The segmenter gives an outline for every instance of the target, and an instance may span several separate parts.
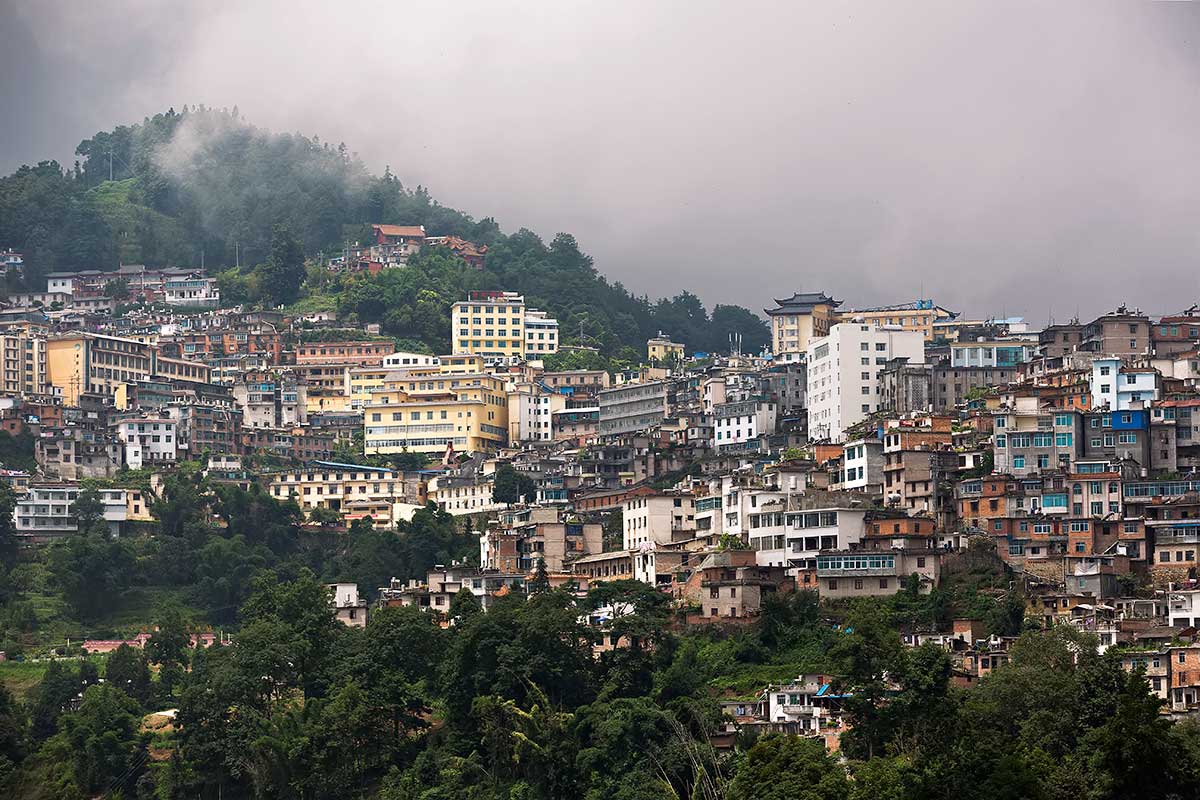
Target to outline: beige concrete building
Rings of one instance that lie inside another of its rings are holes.
[[[772,339],[772,351],[777,361],[798,361],[803,358],[811,340],[829,335],[831,326],[837,321],[837,308],[841,305],[840,301],[827,296],[823,293],[797,293],[786,299],[775,298],[776,308],[764,310],[770,320]]]
[[[51,385],[49,379],[47,361],[47,341],[44,337],[25,332],[12,331],[0,334],[0,396],[10,397],[46,395],[50,393]]]

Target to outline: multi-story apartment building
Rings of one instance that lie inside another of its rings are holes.
[[[1101,357],[1093,360],[1091,378],[1091,408],[1105,408],[1112,411],[1148,408],[1151,402],[1159,398],[1161,377],[1157,369],[1122,367],[1120,358],[1112,357]]]
[[[511,572],[533,572],[542,561],[547,571],[555,573],[569,569],[572,562],[582,557],[599,553],[603,550],[602,527],[599,523],[586,523],[555,508],[533,508],[502,510],[480,535],[480,563],[482,568]]]
[[[765,449],[766,442],[765,438],[774,432],[777,418],[777,408],[775,402],[761,395],[719,403],[713,409],[713,448],[719,452],[729,452]]]
[[[809,344],[813,339],[828,336],[832,325],[836,322],[836,309],[841,305],[840,301],[821,293],[797,293],[789,298],[783,299],[775,298],[776,308],[764,310],[770,320],[772,339],[772,352],[777,361],[788,362],[801,361],[807,352]]]
[[[883,470],[884,462],[882,441],[875,438],[861,438],[846,443],[843,448],[841,489],[860,491],[875,494],[881,494],[884,480]]]
[[[815,568],[818,554],[823,551],[845,549],[857,546],[866,531],[867,513],[863,508],[850,508],[832,498],[794,499],[789,502],[760,503],[761,508],[751,510],[746,514],[747,528],[746,540],[753,551],[759,564],[785,567],[791,575]]]
[[[388,355],[395,353],[395,343],[391,340],[366,340],[356,341],[312,342],[297,345],[295,353],[296,365],[315,365],[319,364],[363,366],[380,365]]]
[[[1058,358],[1079,350],[1083,342],[1085,326],[1076,320],[1065,324],[1051,324],[1044,328],[1038,335],[1038,356],[1045,358]]]
[[[578,443],[583,443],[597,435],[599,427],[599,406],[563,408],[552,412],[551,419],[551,432],[553,441],[574,441]]]
[[[547,312],[527,309],[524,315],[524,324],[525,340],[524,357],[529,360],[535,360],[557,352],[559,343],[559,328],[557,320],[548,316]]]
[[[0,336],[0,397],[38,397],[50,394],[51,387],[47,364],[47,341],[44,336],[18,331],[1,331]]]
[[[597,406],[598,392],[610,386],[611,380],[609,373],[604,370],[571,370],[544,372],[541,377],[541,382],[551,390],[565,395],[568,400],[568,407],[579,406]]]
[[[995,471],[1020,477],[1048,470],[1066,468],[1083,453],[1084,432],[1081,412],[1064,410],[1045,410],[1040,408],[1036,397],[1019,397],[1014,407],[1002,410],[994,415],[993,447]]]
[[[163,300],[167,305],[206,308],[218,308],[220,304],[220,292],[215,278],[204,277],[199,271],[184,275],[166,277],[163,288]]]
[[[1157,324],[1151,325],[1150,332],[1152,349],[1155,356],[1161,358],[1168,358],[1182,353],[1195,352],[1200,346],[1200,306],[1193,306],[1180,314],[1161,317]]]
[[[650,430],[660,427],[667,413],[667,384],[662,380],[643,383],[633,383],[602,390],[597,395],[599,411],[599,436],[612,436]]]
[[[371,399],[363,405],[366,453],[376,454],[405,452],[442,453],[449,445],[459,452],[491,452],[507,444],[509,431],[508,398],[504,381],[489,374],[439,374],[424,376],[400,376],[372,392]]]
[[[267,491],[278,500],[295,500],[305,511],[322,508],[343,512],[353,505],[364,501],[403,502],[414,503],[418,494],[405,483],[403,476],[390,469],[361,465],[322,461],[317,461],[304,468],[278,473],[271,477]]]
[[[999,339],[1001,340],[982,340],[955,342],[950,345],[950,367],[955,368],[985,367],[1015,370],[1018,366],[1030,360],[1036,351],[1037,342],[1033,340]]]
[[[40,543],[66,537],[78,531],[77,519],[73,509],[81,489],[77,483],[31,484],[28,493],[17,501],[14,516],[16,532],[19,537]],[[125,489],[101,489],[96,491],[103,506],[102,514],[112,536],[119,535],[122,524],[127,520],[127,501]]]
[[[932,409],[936,412],[951,411],[966,402],[974,391],[1003,386],[1016,379],[1018,374],[1016,369],[1009,367],[947,367],[943,364],[932,367],[931,379]]]
[[[133,417],[114,421],[110,423],[123,447],[123,463],[131,469],[140,469],[144,467],[155,467],[170,466],[176,463],[179,445],[176,433],[177,422],[169,417]]]
[[[554,441],[553,422],[553,415],[565,408],[566,400],[564,395],[548,391],[540,383],[522,382],[514,385],[508,393],[509,442],[514,443],[548,443]]]
[[[628,550],[644,546],[664,545],[694,536],[696,528],[695,513],[695,497],[689,493],[670,492],[659,494],[647,494],[627,499],[622,505],[623,547]]]
[[[934,341],[934,324],[939,321],[956,319],[958,314],[937,305],[930,299],[919,299],[911,302],[870,308],[842,310],[838,313],[838,321],[845,322],[858,320],[881,327],[895,327],[903,330],[920,332],[925,341]]]
[[[527,308],[523,296],[513,292],[491,291],[473,291],[468,300],[455,303],[452,307],[452,349],[454,354],[473,354],[481,356],[488,362],[509,362],[521,359],[535,359],[556,352],[558,348],[558,323],[543,312]]]
[[[658,336],[650,338],[647,342],[647,355],[650,365],[661,365],[677,363],[683,361],[685,354],[685,348],[684,344],[672,341],[669,336],[659,332]]]
[[[894,358],[906,358],[913,364],[924,362],[924,338],[921,331],[882,327],[867,323],[845,322],[833,326],[829,336],[810,341],[807,355],[808,436],[813,440],[828,439],[839,443],[844,440],[846,430],[880,409],[879,372]]]
[[[291,370],[279,372],[253,371],[242,375],[232,388],[233,397],[243,412],[242,423],[244,427],[283,428],[306,424],[308,411],[306,394],[307,388],[304,379]]]
[[[1138,311],[1130,311],[1123,304],[1110,314],[1102,315],[1084,327],[1079,350],[1105,355],[1113,355],[1125,358],[1149,354],[1151,350],[1150,335],[1150,319]]]
[[[188,458],[197,459],[207,452],[220,454],[240,452],[241,445],[239,437],[242,426],[242,411],[238,409],[200,402],[173,402],[166,407],[167,415],[176,422],[176,431],[178,447]]]
[[[77,332],[53,337],[47,341],[47,362],[49,381],[61,394],[65,405],[78,405],[80,393],[92,393],[113,396],[121,385],[150,378],[154,373],[155,351],[154,346],[134,340],[84,332]]]

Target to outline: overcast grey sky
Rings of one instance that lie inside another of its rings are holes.
[[[1174,311],[1200,301],[1200,45],[1200,6],[1193,4],[1017,3],[567,2],[204,2],[1,0],[0,170],[51,156],[70,164],[74,145],[86,135],[181,104],[233,105],[257,125],[344,141],[378,171],[388,163],[407,185],[425,184],[441,202],[543,234],[572,231],[607,276],[655,297],[690,287],[708,302],[734,302],[758,309],[795,290],[828,290],[854,305],[908,301],[922,294],[971,315],[1025,314],[1034,322],[1093,314],[1124,300],[1152,312]]]

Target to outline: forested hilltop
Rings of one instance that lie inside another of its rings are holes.
[[[25,289],[44,291],[47,272],[86,269],[115,270],[121,263],[154,266],[201,266],[222,277],[222,288],[229,302],[336,309],[358,323],[379,322],[385,333],[437,349],[448,344],[449,306],[470,289],[503,289],[523,293],[531,305],[550,311],[560,322],[564,344],[583,342],[615,357],[626,347],[642,351],[646,339],[662,329],[695,351],[726,350],[729,333],[742,333],[744,350],[755,351],[769,340],[766,325],[741,306],[718,305],[710,312],[690,292],[653,302],[605,279],[570,234],[559,233],[549,243],[525,228],[505,235],[492,218],[479,219],[436,202],[423,187],[407,188],[390,169],[376,176],[343,144],[335,146],[298,134],[274,134],[246,123],[237,111],[183,107],[82,140],[70,169],[50,160],[22,168],[0,180],[0,245],[25,253]],[[339,253],[348,242],[366,241],[372,223],[424,225],[430,236],[454,235],[489,248],[485,271],[475,271],[447,252],[429,251],[414,259],[408,269],[375,276],[331,276],[319,269],[322,256]],[[272,281],[271,262],[285,251],[308,259],[308,272],[296,280]]]

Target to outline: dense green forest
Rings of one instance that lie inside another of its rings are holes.
[[[784,800],[1173,798],[1200,797],[1200,729],[1163,718],[1142,674],[1126,672],[1116,651],[1096,656],[1094,637],[1065,625],[1043,632],[1022,622],[1023,598],[1001,589],[1011,578],[992,550],[975,549],[931,596],[909,588],[889,599],[829,604],[806,592],[773,597],[750,627],[682,626],[665,594],[632,580],[600,584],[579,598],[534,579],[527,595],[510,592],[484,613],[469,590],[452,599],[449,629],[415,606],[375,610],[364,630],[344,626],[333,617],[324,582],[355,581],[367,590],[478,551],[468,522],[428,508],[395,533],[355,529],[351,536],[321,536],[301,529],[299,509],[256,490],[209,484],[189,465],[168,480],[155,504],[154,536],[108,538],[94,492],[79,499],[80,533],[47,548],[17,553],[11,523],[11,494],[0,494],[0,619],[6,648],[25,662],[0,664],[0,795],[28,800],[89,798],[379,798],[383,800],[555,800],[566,797],[626,800]],[[721,700],[751,701],[769,682],[786,682],[802,673],[830,674],[851,723],[838,754],[828,755],[820,740],[741,733],[729,749],[715,749],[708,737],[722,726]],[[984,619],[991,633],[1021,635],[1006,663],[966,690],[953,685],[950,656],[934,645],[903,648],[897,631],[965,614]],[[156,628],[144,650],[123,646],[106,657],[76,658],[60,634],[128,635],[148,621]],[[627,610],[608,632],[630,637],[631,646],[593,656],[597,631],[584,623],[589,610],[615,604]],[[125,613],[130,598],[151,590],[158,601],[136,628]],[[188,633],[215,628],[232,635],[231,643],[194,651]],[[45,658],[52,641],[59,657]]]
[[[388,334],[441,350],[447,343],[450,305],[474,287],[522,292],[531,304],[551,312],[559,319],[564,342],[597,346],[605,355],[630,357],[644,350],[645,340],[662,329],[695,351],[725,351],[730,333],[742,333],[744,350],[755,353],[769,341],[763,320],[741,306],[717,305],[710,313],[691,292],[653,302],[605,279],[570,234],[559,233],[548,243],[525,228],[505,235],[492,218],[477,219],[436,202],[423,187],[406,188],[390,169],[375,176],[342,144],[336,146],[297,134],[276,134],[251,126],[233,111],[183,107],[81,141],[71,169],[49,160],[0,179],[0,247],[14,247],[26,253],[25,287],[44,289],[44,275],[53,270],[114,269],[121,263],[200,266],[220,274],[227,301],[337,310],[360,322],[379,322]],[[425,252],[408,270],[390,271],[377,277],[333,277],[316,267],[324,255],[339,253],[348,242],[367,241],[370,223],[424,225],[429,235],[455,235],[490,247],[485,271],[479,272],[444,252]]]

